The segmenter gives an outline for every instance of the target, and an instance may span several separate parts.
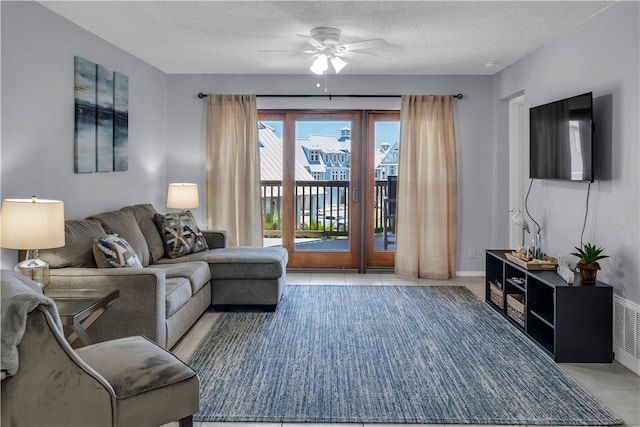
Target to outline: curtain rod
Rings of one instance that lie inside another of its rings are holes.
[[[400,98],[402,95],[365,95],[349,94],[345,95],[317,94],[273,94],[271,95],[256,95],[256,97],[288,98],[321,98],[326,97],[330,99],[335,98],[344,98],[348,97],[355,98]],[[464,95],[459,93],[451,96],[454,98],[459,99],[463,99]],[[205,98],[207,95],[203,93],[197,93],[198,98]]]

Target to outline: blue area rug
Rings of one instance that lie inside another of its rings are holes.
[[[526,424],[531,425],[614,425],[623,422],[612,415],[523,334],[463,287],[306,286],[289,286],[276,312],[224,312],[187,362],[198,372],[201,383],[201,411],[193,418],[199,421],[378,423]]]

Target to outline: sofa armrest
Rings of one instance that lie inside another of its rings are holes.
[[[228,233],[224,230],[202,230],[202,232],[208,245],[210,249],[216,249],[223,248],[227,247],[228,237]]]
[[[163,270],[154,268],[62,268],[51,269],[50,288],[55,289],[117,289],[120,293],[119,298],[88,329],[89,336],[96,342],[135,335],[143,335],[165,348],[167,343],[166,320],[166,296],[165,285],[166,275]]]

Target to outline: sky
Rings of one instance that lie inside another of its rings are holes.
[[[340,129],[346,126],[350,127],[350,121],[296,121],[296,137],[301,138],[305,138],[312,134],[319,135],[332,135],[339,139],[340,133]],[[393,144],[399,140],[399,122],[377,122],[375,129],[375,142],[377,148],[385,141]],[[264,121],[265,124],[275,129],[276,136],[282,137],[282,122],[276,121]]]

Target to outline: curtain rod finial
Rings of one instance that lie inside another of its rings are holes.
[[[198,99],[199,98],[201,99],[206,97],[207,96],[203,93],[198,93],[197,97],[198,95]]]

